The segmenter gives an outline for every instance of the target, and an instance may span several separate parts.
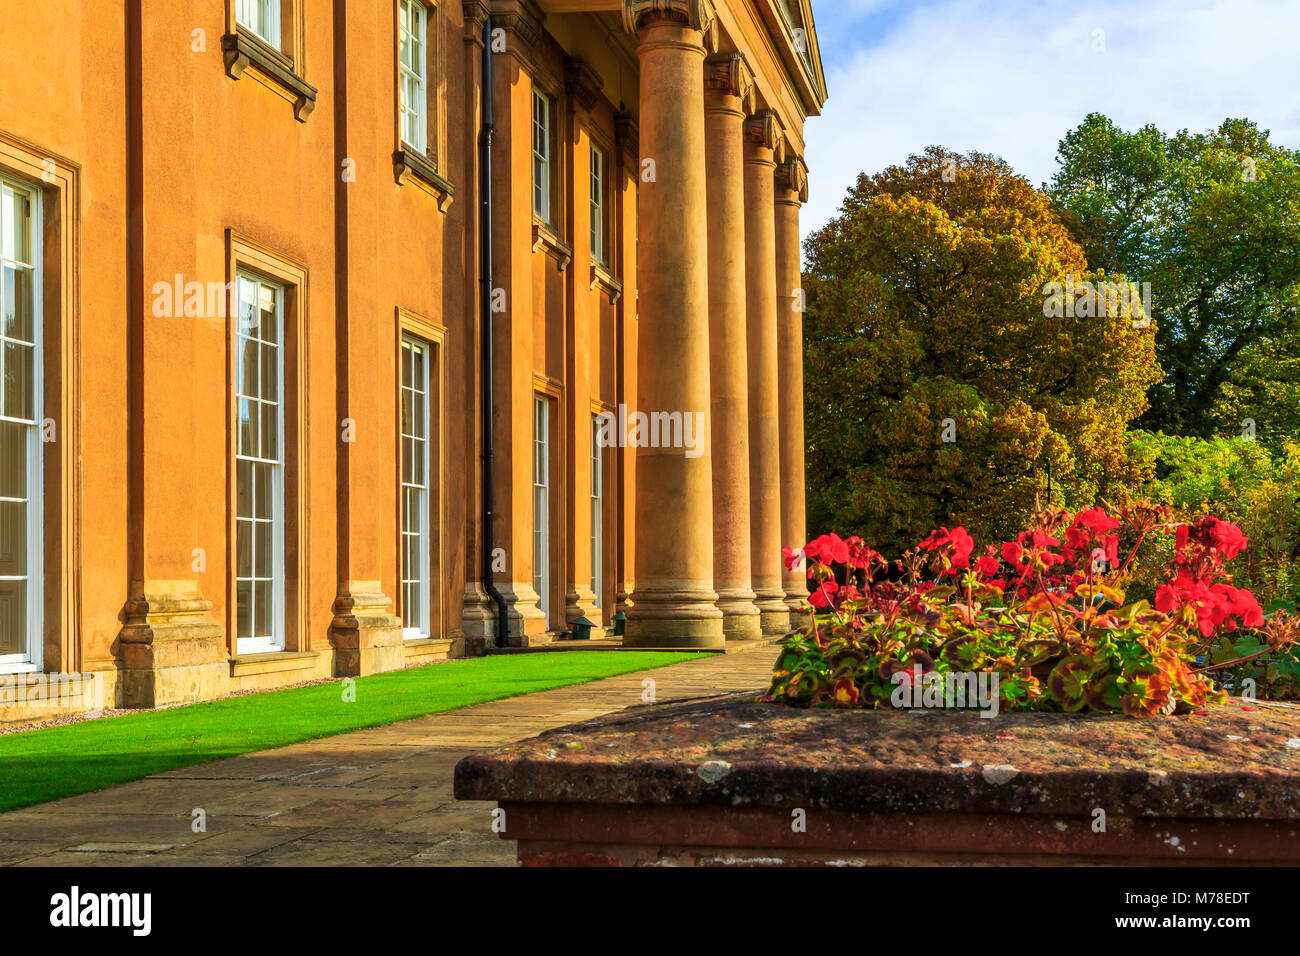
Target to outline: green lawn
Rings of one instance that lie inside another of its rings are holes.
[[[505,655],[459,661],[356,679],[354,702],[344,702],[342,682],[258,694],[161,711],[138,713],[0,736],[0,812],[98,789],[175,768],[387,724],[482,703],[678,663],[699,656],[691,653],[566,651],[561,653]]]

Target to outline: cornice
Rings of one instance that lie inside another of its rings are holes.
[[[569,57],[566,62],[564,72],[566,86],[582,109],[590,111],[599,100],[604,84],[603,78],[580,57]]]
[[[507,3],[496,4],[491,12],[495,24],[505,29],[509,35],[517,39],[523,47],[530,51],[534,48],[542,35],[544,14],[533,4],[527,0],[511,0]]]
[[[615,113],[614,120],[615,138],[616,146],[621,153],[630,160],[629,165],[634,168],[639,164],[639,126],[634,116],[630,113],[621,111]]]

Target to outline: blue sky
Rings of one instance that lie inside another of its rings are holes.
[[[875,172],[933,143],[961,151],[975,149],[1000,155],[1037,186],[1053,176],[1057,142],[1090,111],[1101,111],[1128,130],[1153,122],[1165,132],[1214,128],[1227,116],[1246,116],[1270,131],[1275,142],[1300,149],[1300,0],[1107,0],[1083,3],[1054,0],[812,0],[830,96],[822,116],[809,119],[806,130],[811,197],[802,222],[806,234],[831,219],[860,171]]]

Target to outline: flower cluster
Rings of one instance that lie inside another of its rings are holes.
[[[1246,549],[1248,540],[1236,526],[1211,516],[1193,525],[1184,525],[1177,528],[1175,554],[1176,576],[1157,590],[1155,604],[1158,611],[1179,614],[1187,625],[1195,624],[1202,635],[1211,636],[1221,629],[1236,630],[1239,622],[1251,628],[1264,625],[1263,612],[1253,594],[1248,590],[1236,588],[1229,584],[1224,565]]]
[[[1172,524],[1168,510],[1141,503],[1114,511],[1100,506],[1073,513],[1053,507],[1039,512],[1031,526],[1009,541],[987,544],[980,550],[964,528],[940,528],[892,563],[856,538],[827,534],[784,554],[787,568],[807,567],[813,624],[787,636],[766,700],[803,706],[874,707],[890,700],[895,685],[934,673],[997,672],[1001,707],[1009,709],[1090,711],[1146,716],[1195,708],[1223,698],[1210,681],[1208,671],[1241,663],[1240,659],[1202,667],[1206,647],[1215,637],[1239,628],[1259,629],[1266,650],[1276,651],[1300,638],[1300,622],[1281,611],[1267,621],[1252,593],[1230,585],[1226,566],[1248,543],[1238,527],[1211,517],[1192,525]],[[1168,583],[1160,587],[1154,602],[1125,603],[1125,591],[1144,545],[1155,531],[1172,532],[1176,545]]]

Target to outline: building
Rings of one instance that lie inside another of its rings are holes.
[[[0,161],[3,219],[3,325],[0,329],[0,664],[10,696],[6,719],[32,716],[11,703],[46,674],[87,674],[105,705],[148,707],[338,675],[360,675],[477,652],[496,642],[499,605],[479,570],[490,566],[514,646],[546,643],[584,616],[603,629],[624,608],[629,646],[707,647],[784,629],[805,582],[780,566],[780,546],[804,541],[798,207],[807,194],[802,128],[826,97],[808,0],[128,0],[123,4],[7,4],[0,18]],[[485,547],[481,250],[491,251],[492,548]],[[484,43],[492,69],[491,218],[479,220]]]

